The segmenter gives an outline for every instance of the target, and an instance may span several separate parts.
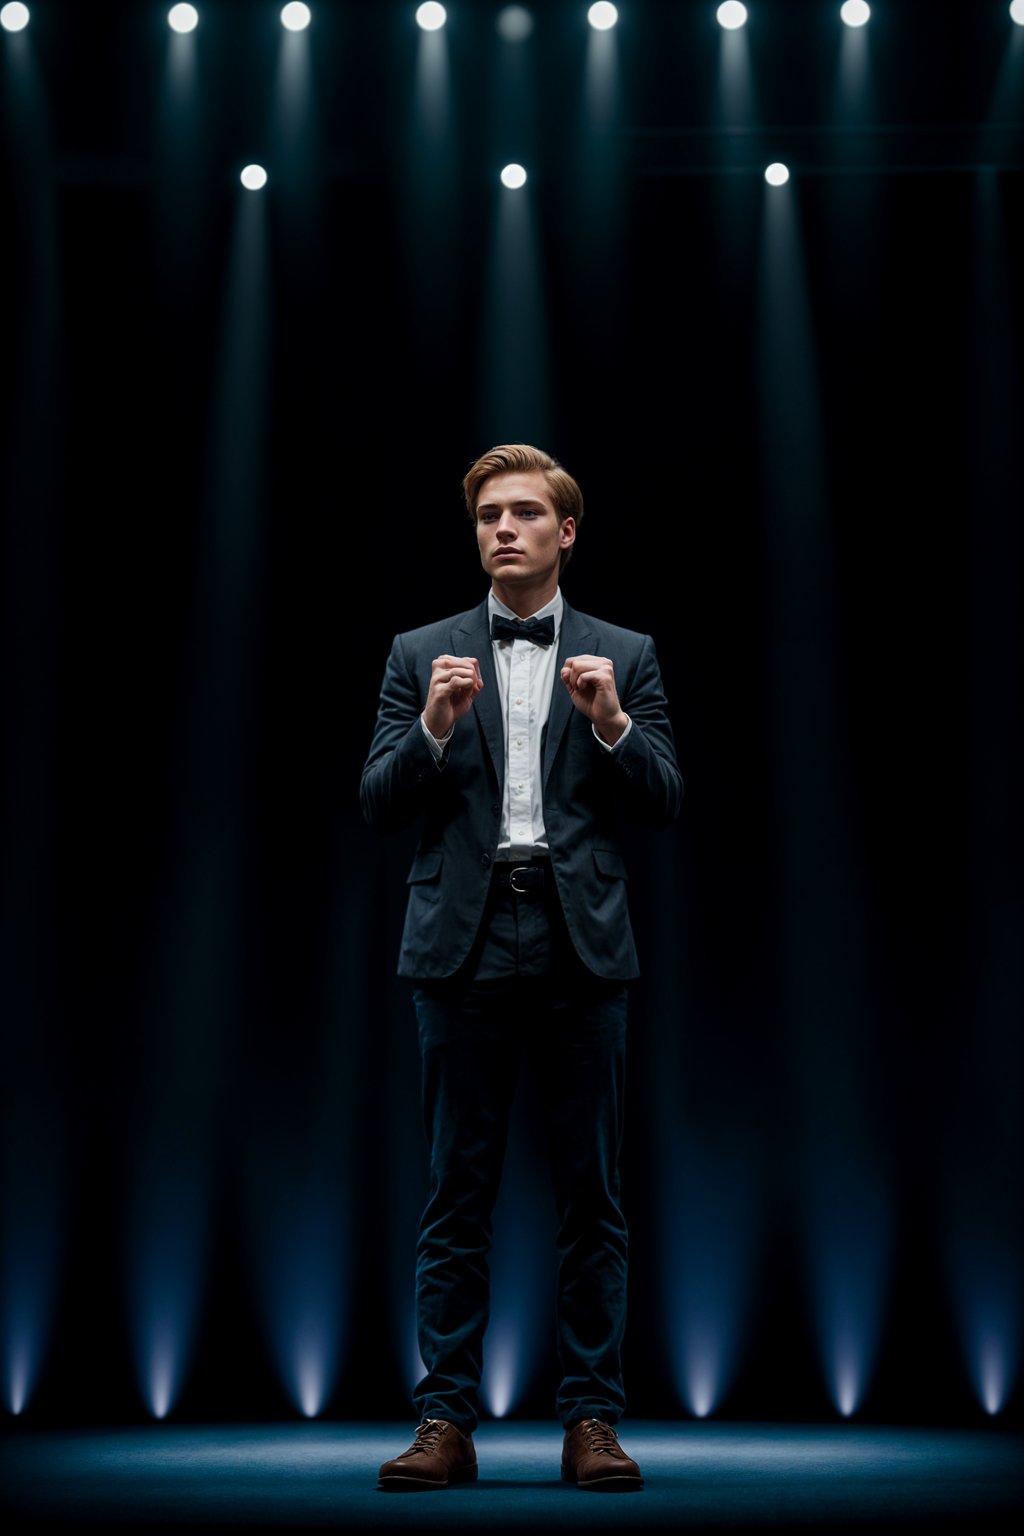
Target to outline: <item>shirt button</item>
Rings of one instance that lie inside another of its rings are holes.
[[[522,698],[518,697],[515,701],[517,706],[521,706],[523,702]]]

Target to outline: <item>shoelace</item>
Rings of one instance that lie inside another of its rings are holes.
[[[610,1426],[599,1420],[583,1421],[582,1427],[589,1451],[596,1454],[621,1454],[615,1431]]]
[[[410,1452],[432,1452],[447,1428],[447,1421],[427,1420],[417,1427],[414,1445],[410,1448]]]

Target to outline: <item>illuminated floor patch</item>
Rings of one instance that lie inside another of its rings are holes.
[[[183,1427],[165,1424],[123,1430],[31,1431],[20,1425],[0,1443],[0,1486],[3,1490],[5,1529],[69,1531],[81,1525],[165,1532],[248,1528],[286,1530],[465,1529],[514,1531],[593,1528],[755,1531],[850,1532],[907,1529],[1015,1530],[1024,1501],[1024,1436],[1004,1430],[949,1430],[865,1427],[730,1425],[705,1423],[623,1422],[620,1438],[645,1471],[646,1487],[641,1495],[600,1497],[560,1483],[560,1433],[556,1424],[486,1423],[476,1435],[480,1480],[442,1493],[396,1496],[376,1491],[376,1468],[411,1440],[411,1426],[402,1423]]]

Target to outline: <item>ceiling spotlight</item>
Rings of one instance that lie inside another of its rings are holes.
[[[1012,20],[1018,25],[1024,27],[1024,0],[1011,0],[1010,8],[1010,15]],[[9,7],[13,9],[16,7]]]
[[[240,174],[241,183],[247,190],[261,190],[266,184],[268,179],[266,170],[260,164],[249,164],[243,168]]]
[[[598,0],[598,2],[591,5],[588,12],[588,19],[590,26],[597,30],[608,30],[616,24],[618,19],[618,12],[616,6],[604,0]]]
[[[190,4],[175,4],[170,8],[167,18],[168,24],[176,33],[187,34],[194,30],[198,26],[199,16],[196,7]]]
[[[870,16],[870,7],[865,0],[844,0],[840,12],[841,19],[849,27],[853,28],[860,27],[866,24]]]
[[[786,165],[780,162],[774,162],[767,167],[764,173],[766,182],[772,186],[783,186],[789,179],[790,174]]]
[[[500,177],[502,184],[506,187],[512,189],[519,189],[526,183],[527,174],[523,166],[516,163],[510,163],[502,169]]]
[[[285,4],[281,12],[280,20],[283,26],[290,31],[300,31],[306,29],[311,23],[311,12],[308,5],[292,0],[292,3]]]
[[[727,30],[734,30],[744,26],[748,18],[747,7],[738,0],[725,0],[725,2],[719,5],[716,14],[716,18],[721,26]]]
[[[444,26],[446,19],[446,11],[443,5],[432,0],[425,0],[425,3],[419,5],[416,12],[416,20],[421,29],[428,31],[437,30]]]
[[[29,24],[29,9],[24,3],[7,3],[0,10],[0,25],[9,32],[16,32],[22,30]]]
[[[525,40],[533,32],[534,22],[532,14],[525,6],[513,4],[503,7],[498,14],[495,25],[500,36],[507,41],[516,42]]]

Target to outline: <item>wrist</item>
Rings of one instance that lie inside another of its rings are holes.
[[[612,720],[595,723],[595,729],[605,744],[611,746],[615,745],[625,732],[630,723],[630,717],[621,710]]]
[[[425,710],[421,716],[421,723],[424,729],[440,744],[444,744],[450,737],[453,731],[454,725],[453,721],[446,722],[432,719]]]

